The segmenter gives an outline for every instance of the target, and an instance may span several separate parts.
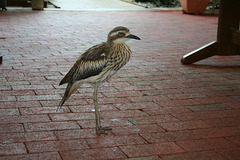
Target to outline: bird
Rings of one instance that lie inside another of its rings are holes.
[[[121,68],[129,61],[131,56],[132,52],[129,46],[125,42],[131,39],[142,40],[138,36],[131,34],[129,29],[123,26],[119,26],[114,28],[109,32],[107,37],[107,41],[93,46],[88,49],[80,56],[72,67],[69,71],[60,82],[58,85],[67,84],[66,90],[58,107],[57,110],[61,109],[66,100],[79,88],[81,84],[86,83],[93,84],[94,88],[93,97],[94,108],[95,112],[96,128],[96,134],[98,135],[103,134],[107,134],[106,130],[111,130],[111,128],[106,127],[102,127],[100,120],[100,116],[99,111],[97,94],[99,85],[104,82],[108,80]]]

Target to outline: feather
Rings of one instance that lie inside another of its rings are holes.
[[[74,82],[76,83],[68,83],[68,84],[63,97],[60,103],[59,104],[58,109],[57,107],[57,112],[60,108],[61,110],[61,108],[65,102],[70,96],[72,94],[77,90],[80,84],[79,82]]]
[[[107,43],[101,43],[103,44],[96,45],[87,50],[76,62],[66,75],[61,81],[59,85],[61,85],[67,83],[73,82],[88,78],[95,75],[99,74],[106,65],[107,61],[106,58],[109,52],[107,49]]]

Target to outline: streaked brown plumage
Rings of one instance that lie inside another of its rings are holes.
[[[96,134],[106,134],[105,131],[110,128],[105,128],[101,126],[99,116],[98,106],[97,101],[97,91],[99,83],[103,82],[107,80],[113,76],[116,72],[128,62],[131,56],[131,51],[129,46],[124,42],[130,39],[135,39],[140,40],[140,38],[134,35],[130,34],[129,30],[125,27],[117,27],[113,29],[113,30],[109,32],[107,41],[89,48],[86,52],[82,54],[73,66],[66,75],[61,81],[59,85],[63,84],[68,83],[65,93],[59,105],[58,109],[62,107],[62,106],[72,93],[74,93],[82,83],[91,83],[95,84],[94,97],[94,101],[96,121]]]

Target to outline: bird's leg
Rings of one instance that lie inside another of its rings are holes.
[[[96,130],[100,125],[100,118],[98,106],[97,94],[98,90],[98,85],[96,84],[95,83],[93,97],[94,101],[95,113],[96,126]]]
[[[96,127],[96,132],[98,135],[103,134],[108,134],[104,131],[107,130],[111,130],[111,128],[103,127],[101,126],[100,119],[99,111],[98,106],[97,91],[98,93],[98,84],[95,84],[93,96],[94,102],[95,111]]]

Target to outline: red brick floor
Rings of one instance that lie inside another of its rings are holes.
[[[0,12],[0,52],[3,56],[3,63],[0,68],[0,160],[25,159],[41,160],[46,159],[60,159],[64,160],[83,159],[115,159],[162,160],[238,160],[240,156],[240,57],[222,57],[216,56],[191,65],[181,65],[180,60],[183,55],[212,41],[216,40],[217,16],[201,16],[185,15],[178,11],[151,11],[113,12],[48,11],[36,12],[28,10],[10,10],[6,12]],[[122,69],[107,83],[102,84],[99,90],[99,101],[101,112],[102,123],[113,128],[108,135],[97,136],[94,129],[95,125],[92,101],[93,88],[89,85],[83,85],[66,103],[62,110],[55,112],[66,86],[58,86],[59,82],[76,60],[88,47],[106,40],[107,33],[114,27],[119,25],[128,26],[133,33],[139,36],[143,40],[128,42],[133,51],[133,55],[129,63]]]

